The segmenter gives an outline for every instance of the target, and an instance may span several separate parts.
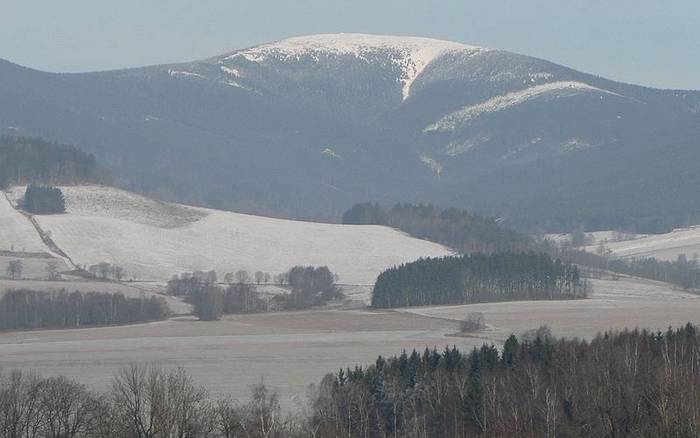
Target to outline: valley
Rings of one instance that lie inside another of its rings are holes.
[[[406,350],[455,346],[466,352],[487,342],[501,345],[511,333],[520,334],[543,325],[551,327],[553,335],[590,339],[605,330],[641,327],[664,331],[670,325],[679,326],[689,322],[700,324],[700,296],[677,290],[663,283],[624,277],[617,280],[606,278],[592,280],[595,293],[587,300],[495,303],[394,310],[321,310],[245,315],[230,315],[217,322],[196,321],[191,317],[178,317],[163,321],[129,326],[62,330],[41,330],[0,334],[0,366],[38,371],[44,375],[66,375],[97,389],[109,389],[111,375],[131,363],[154,364],[168,368],[183,367],[213,395],[229,394],[240,399],[248,397],[248,387],[263,379],[268,386],[278,391],[284,408],[290,410],[304,403],[308,385],[319,382],[325,374],[349,366],[370,364],[380,355],[394,355]],[[453,336],[458,330],[458,322],[472,312],[483,312],[488,328],[469,337]]]

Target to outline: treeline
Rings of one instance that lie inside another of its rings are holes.
[[[445,304],[460,304],[520,300],[566,299],[585,298],[589,292],[587,282],[581,278],[577,267],[546,255],[532,253],[519,253],[477,254],[436,258],[427,258],[388,269],[380,274],[375,284],[372,295],[372,306],[383,308]]]
[[[74,328],[86,326],[116,325],[164,319],[171,314],[163,297],[125,297],[122,293],[70,292],[63,290],[56,292],[41,292],[25,289],[7,290],[0,299],[0,330],[14,330],[60,328]]]
[[[41,186],[30,184],[26,189],[22,204],[23,209],[29,213],[38,214],[54,214],[65,213],[65,200],[62,192],[60,188],[47,186]]]
[[[294,266],[288,272],[275,276],[280,285],[288,287],[290,293],[264,296],[258,292],[257,286],[269,280],[270,276],[259,271],[253,278],[245,271],[238,271],[232,275],[226,275],[225,279],[232,282],[223,287],[217,283],[217,275],[215,271],[187,273],[174,276],[167,284],[167,294],[184,297],[187,302],[193,304],[195,314],[202,320],[218,320],[223,314],[233,314],[305,309],[344,297],[341,291],[335,284],[335,275],[326,267],[312,267]]]
[[[98,279],[120,281],[126,277],[127,273],[125,269],[121,266],[117,265],[113,265],[107,262],[100,262],[100,263],[93,265],[88,266],[86,270],[89,275],[93,278]]]
[[[443,244],[463,253],[471,253],[514,252],[534,250],[539,248],[536,242],[530,237],[499,225],[496,220],[471,214],[466,211],[453,208],[441,209],[432,205],[397,204],[389,210],[375,203],[363,203],[355,205],[342,216],[343,224],[370,225],[385,225],[399,229],[415,237]]]
[[[8,136],[0,136],[0,188],[4,188],[10,185],[26,185],[30,184],[49,185],[60,185],[84,183],[108,183],[110,178],[107,172],[99,167],[94,156],[83,152],[77,147],[48,142],[43,139]]]
[[[669,283],[687,289],[700,289],[700,267],[696,258],[688,259],[687,256],[681,254],[676,261],[664,261],[651,257],[636,259],[622,259],[610,258],[605,251],[598,250],[597,254],[577,249],[558,249],[552,253],[567,262],[602,271],[609,271],[615,274],[624,274]]]
[[[635,276],[671,283],[682,287],[686,289],[695,289],[700,287],[700,270],[696,260],[688,260],[680,256],[677,261],[661,261],[654,258],[634,259],[613,259],[608,262],[608,269],[613,271]]]
[[[696,327],[689,325],[681,329],[665,332],[629,331],[599,336],[590,342],[578,340],[557,340],[540,336],[529,342],[512,336],[506,341],[501,353],[494,345],[485,345],[465,355],[453,348],[400,355],[386,360],[380,357],[373,366],[343,370],[324,378],[318,391],[312,422],[316,436],[373,437],[700,437],[700,374],[696,371],[700,356],[700,338]]]

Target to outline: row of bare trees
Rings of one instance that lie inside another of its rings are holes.
[[[276,281],[288,289],[288,293],[269,294],[263,295],[257,290],[258,280],[264,282],[268,275],[259,270],[255,277],[256,283],[252,283],[248,272],[242,270],[225,276],[226,282],[225,288],[217,284],[217,276],[215,271],[186,273],[173,276],[168,283],[167,290],[168,294],[183,297],[194,306],[194,313],[202,320],[219,320],[223,314],[252,313],[282,310],[296,310],[326,303],[343,297],[341,290],[335,283],[337,277],[326,267],[312,267],[294,266],[287,272],[276,277]]]
[[[107,262],[100,262],[100,263],[87,267],[87,270],[93,278],[97,278],[105,280],[109,280],[120,281],[124,279],[127,274],[125,269],[121,266],[111,264]]]
[[[5,273],[7,277],[13,280],[21,279],[23,277],[24,269],[24,262],[20,259],[14,259],[8,261],[5,267]],[[45,264],[46,279],[51,280],[59,280],[61,277],[59,264],[57,260],[50,260]]]
[[[276,394],[270,391],[261,383],[253,387],[250,402],[239,403],[229,397],[213,401],[203,388],[199,387],[183,369],[166,370],[154,367],[131,366],[122,370],[113,380],[111,390],[105,393],[90,392],[83,385],[62,377],[43,378],[20,370],[0,374],[0,438],[26,438],[33,437],[60,438],[105,437],[154,438],[244,437],[251,438],[290,438],[307,436],[300,431],[299,423],[283,417]]]
[[[24,289],[13,289],[5,292],[0,298],[0,330],[16,330],[50,328],[73,328],[87,326],[116,325],[164,319],[170,315],[170,311],[164,298],[156,296],[128,297],[120,293],[83,292],[62,290],[49,292]]]

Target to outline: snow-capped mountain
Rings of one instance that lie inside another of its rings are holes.
[[[171,199],[222,207],[303,217],[334,216],[356,201],[425,201],[470,208],[534,227],[549,219],[552,227],[579,221],[613,226],[634,218],[655,221],[662,215],[688,215],[700,210],[696,187],[700,180],[692,164],[700,157],[700,92],[658,90],[614,82],[542,60],[498,50],[433,39],[355,34],[335,34],[297,37],[232,52],[203,61],[108,72],[77,74],[48,74],[0,62],[0,128],[78,144],[124,175],[124,185]]]

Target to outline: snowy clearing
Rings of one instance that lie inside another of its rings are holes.
[[[598,245],[602,243],[605,245],[616,242],[629,241],[649,236],[645,234],[623,233],[615,231],[609,230],[607,231],[597,231],[585,233],[586,241],[587,250],[589,249],[594,250]],[[567,244],[571,243],[572,237],[572,233],[556,233],[552,234],[547,234],[543,236],[556,244]]]
[[[692,228],[677,229],[667,234],[647,235],[636,239],[617,242],[608,242],[604,245],[611,251],[613,256],[625,258],[638,258],[653,257],[661,260],[676,261],[679,255],[685,255],[690,261],[696,254],[700,254],[700,227],[690,227]],[[594,251],[596,247],[587,247],[586,249],[590,251]]]
[[[597,252],[602,247],[610,251],[610,256],[622,258],[644,258],[653,257],[660,260],[673,261],[677,260],[679,255],[685,255],[689,261],[693,259],[695,254],[700,254],[700,227],[688,227],[674,230],[670,233],[658,234],[637,234],[621,233],[613,231],[599,231],[586,233],[586,245],[583,249],[590,252]],[[549,234],[544,237],[558,244],[571,243],[571,234]]]
[[[129,279],[166,281],[174,274],[197,270],[215,270],[221,275],[241,269],[252,271],[260,270],[274,274],[286,271],[294,265],[326,265],[339,276],[341,283],[364,285],[373,284],[378,274],[388,267],[427,256],[439,256],[452,254],[447,248],[434,243],[413,238],[390,228],[379,226],[355,226],[283,220],[179,205],[160,202],[117,189],[97,186],[62,187],[66,201],[67,214],[35,216],[42,229],[51,234],[52,240],[78,265],[92,265],[105,261],[125,268]],[[21,189],[10,193],[16,198]]]
[[[490,98],[482,103],[465,107],[442,118],[437,122],[425,128],[423,132],[455,130],[463,124],[484,114],[500,111],[538,98],[557,98],[574,96],[586,92],[595,92],[619,96],[618,94],[583,83],[574,81],[557,81],[533,86],[525,89]]]

